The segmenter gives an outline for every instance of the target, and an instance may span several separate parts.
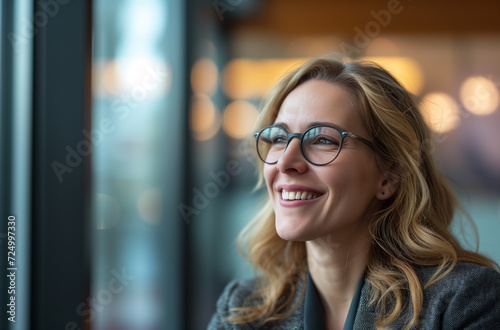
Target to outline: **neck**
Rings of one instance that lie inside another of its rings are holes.
[[[336,243],[331,236],[325,236],[312,241],[306,241],[306,247],[308,259],[308,266],[311,277],[317,289],[325,310],[325,317],[329,329],[342,328],[348,313],[351,302],[356,290],[359,281],[366,267],[369,255],[370,241],[361,236],[357,239],[350,243]]]

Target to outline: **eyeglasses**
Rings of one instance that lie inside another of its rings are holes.
[[[351,137],[365,144],[374,150],[373,144],[369,141],[361,137],[354,134],[332,126],[324,125],[312,126],[303,133],[288,133],[286,129],[280,126],[272,126],[266,127],[255,133],[257,153],[262,161],[267,164],[275,164],[285,152],[289,144],[294,137],[298,138],[300,142],[301,151],[305,159],[312,164],[319,166],[329,164],[337,158],[341,150],[345,136]]]

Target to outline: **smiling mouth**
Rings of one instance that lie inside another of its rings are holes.
[[[317,193],[315,193],[307,191],[286,191],[284,188],[281,192],[281,196],[283,200],[309,200],[317,198],[323,194]]]

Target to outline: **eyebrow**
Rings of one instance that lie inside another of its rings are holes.
[[[314,126],[323,125],[332,126],[340,129],[345,131],[349,131],[339,125],[336,124],[331,122],[316,121],[314,122],[309,123],[307,129],[312,127]],[[286,123],[282,122],[276,122],[278,123],[274,123],[273,126],[280,126],[284,128],[288,131],[290,130],[288,125]]]

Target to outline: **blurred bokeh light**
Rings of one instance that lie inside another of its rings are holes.
[[[203,141],[212,138],[219,130],[221,123],[220,115],[209,96],[205,94],[199,93],[191,96],[191,104],[189,120],[192,135],[195,140]]]
[[[246,101],[234,101],[227,106],[224,111],[223,120],[223,126],[226,133],[231,137],[235,139],[240,139],[248,137],[252,133],[258,116],[258,112],[254,105]]]
[[[421,66],[415,59],[408,57],[391,56],[389,57],[364,57],[363,60],[372,61],[380,65],[394,75],[402,84],[405,87],[414,94],[418,95],[422,90],[424,83],[424,74]]]
[[[460,118],[458,106],[455,101],[450,95],[443,93],[436,93],[438,92],[425,95],[421,104],[421,111],[427,123],[435,132],[444,133],[454,129],[459,124]]]
[[[215,92],[217,88],[218,78],[218,71],[217,67],[214,62],[210,59],[205,58],[197,61],[193,66],[191,72],[191,82],[192,90],[196,93],[203,93],[212,96]]]
[[[488,115],[494,112],[498,108],[499,102],[499,93],[497,88],[491,80],[487,78],[479,76],[467,78],[463,83],[460,89],[460,98],[465,108],[473,114],[478,115]]]
[[[258,98],[262,97],[268,93],[272,86],[280,77],[293,68],[299,66],[308,59],[295,59],[266,59],[262,60],[244,59],[235,59],[230,61],[225,67],[224,72],[223,89],[227,96],[233,99],[237,99]]]

